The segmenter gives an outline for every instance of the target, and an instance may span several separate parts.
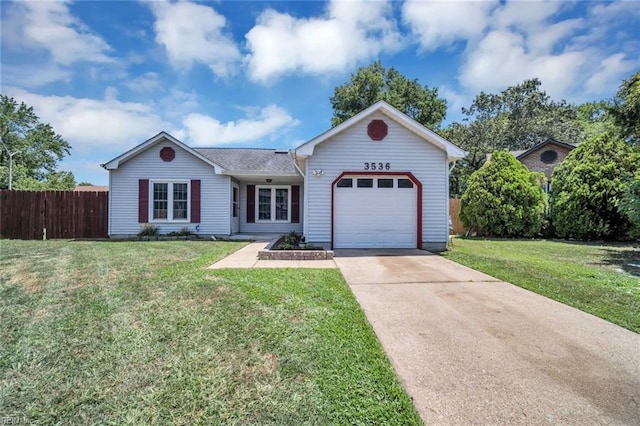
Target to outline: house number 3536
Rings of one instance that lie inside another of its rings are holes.
[[[364,165],[364,170],[390,170],[390,163],[374,162],[365,162]]]

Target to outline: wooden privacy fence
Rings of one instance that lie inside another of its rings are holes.
[[[460,235],[464,234],[466,230],[462,222],[459,217],[460,207],[460,199],[456,198],[451,198],[449,202],[449,215],[451,219],[451,233],[456,235]]]
[[[0,237],[16,239],[42,239],[45,228],[47,238],[102,238],[107,237],[108,228],[108,192],[41,191],[0,190]]]

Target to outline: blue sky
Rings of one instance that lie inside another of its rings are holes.
[[[191,146],[234,146],[292,148],[329,128],[332,112],[329,100],[335,87],[346,82],[355,70],[376,60],[438,90],[448,104],[447,123],[460,119],[460,111],[481,91],[494,93],[529,78],[540,78],[549,96],[577,103],[611,97],[622,80],[640,68],[640,2],[446,1],[312,1],[171,2],[153,1],[2,2],[1,92],[33,106],[42,121],[47,122],[72,145],[72,154],[61,163],[60,169],[73,171],[77,180],[107,185],[108,174],[98,166],[164,129]]]

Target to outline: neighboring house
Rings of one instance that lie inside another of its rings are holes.
[[[304,234],[307,242],[332,248],[421,248],[440,251],[446,247],[449,230],[448,205],[449,201],[448,182],[450,166],[465,155],[464,151],[384,102],[380,101],[346,121],[289,152],[264,149],[224,148],[191,148],[164,131],[103,165],[109,172],[109,236],[136,235],[146,223],[159,227],[162,233],[179,230],[185,226],[201,235],[228,236],[233,234],[282,233],[293,231]]]
[[[553,171],[566,157],[576,146],[565,143],[550,138],[527,150],[521,151],[511,151],[511,153],[531,171],[540,172],[545,174],[547,181],[544,188],[545,192],[550,192],[552,184],[552,175]]]
[[[105,192],[109,191],[109,187],[107,186],[82,185],[77,185],[74,190],[74,191],[79,192]]]

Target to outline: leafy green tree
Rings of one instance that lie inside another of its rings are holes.
[[[583,131],[584,140],[589,140],[608,132],[616,132],[616,126],[613,117],[610,112],[612,104],[609,100],[600,100],[602,101],[588,102],[577,106],[577,120]]]
[[[538,235],[542,228],[546,207],[546,197],[541,186],[544,176],[540,173],[531,172],[511,154],[507,150],[495,152],[487,162],[470,176],[466,190],[462,196],[460,217],[467,227],[477,227],[480,234],[497,237],[532,237]]]
[[[634,178],[626,192],[623,195],[619,207],[620,212],[626,216],[632,226],[631,235],[636,238],[640,238],[640,171],[635,174]]]
[[[463,108],[463,114],[472,122],[493,122],[488,126],[490,130],[479,143],[488,144],[497,149],[525,150],[551,137],[557,140],[570,143],[582,142],[584,137],[581,127],[577,121],[578,116],[576,107],[563,100],[559,102],[553,101],[540,87],[542,83],[537,79],[525,80],[522,84],[509,87],[498,94],[487,94],[483,92],[476,96],[470,108]]]
[[[377,61],[367,67],[361,67],[351,77],[350,81],[335,88],[334,94],[330,99],[334,112],[331,125],[335,126],[345,121],[380,100],[384,100],[396,108],[427,127],[437,130],[446,114],[446,101],[438,96],[438,88],[430,88],[426,85],[422,86],[416,79],[411,80],[407,78],[394,68],[385,69],[381,62]]]
[[[31,177],[24,178],[18,181],[14,188],[14,189],[25,190],[73,190],[75,187],[75,181],[74,176],[71,172],[63,171],[55,172],[49,173],[44,181],[37,180]]]
[[[615,96],[611,107],[610,112],[623,137],[630,142],[640,144],[640,70],[624,81],[619,88]]]
[[[6,149],[13,153],[18,152],[14,157],[13,176],[14,188],[32,187],[36,181],[46,186],[42,189],[49,189],[46,185],[47,181],[53,185],[68,185],[74,176],[69,172],[63,172],[64,176],[49,176],[56,172],[57,165],[64,157],[70,153],[71,146],[47,124],[41,123],[32,108],[7,96],[0,94],[0,136],[6,148],[0,145],[0,187],[4,188],[8,187],[8,168],[9,156]],[[73,189],[72,185],[64,189]]]
[[[570,143],[579,143],[585,140],[586,117],[582,123],[579,119],[578,108],[563,101],[555,102],[540,88],[541,82],[536,78],[508,88],[497,94],[489,94],[482,92],[475,97],[470,107],[462,110],[465,117],[461,123],[453,123],[444,130],[443,135],[449,140],[467,151],[469,155],[458,164],[451,175],[450,184],[452,194],[458,194],[465,190],[467,178],[484,163],[487,154],[497,150],[525,150],[551,137],[557,140]]]
[[[640,167],[640,154],[616,135],[611,133],[606,133],[575,148],[554,171],[552,177],[553,185],[551,199],[551,216],[554,227],[558,236],[590,240],[599,239],[615,239],[625,236],[630,228],[630,221],[619,209],[620,201],[629,187],[629,183]]]

